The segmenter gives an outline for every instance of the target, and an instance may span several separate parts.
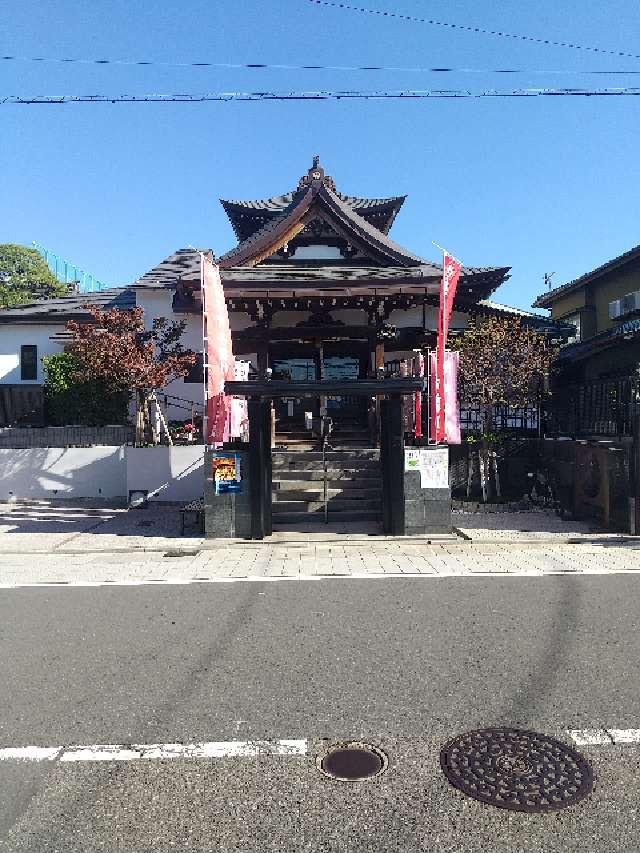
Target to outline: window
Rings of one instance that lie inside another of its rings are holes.
[[[20,355],[20,368],[22,381],[35,381],[38,377],[38,370],[37,345],[22,345]]]
[[[575,333],[568,338],[567,343],[573,343],[581,340],[581,315],[579,312],[561,319],[565,322],[574,325],[575,329]]]

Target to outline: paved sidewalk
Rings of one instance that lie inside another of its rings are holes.
[[[179,505],[154,504],[147,507],[134,509],[77,506],[43,503],[0,503],[0,554],[105,553],[178,550],[190,552],[209,549],[217,551],[221,548],[259,548],[262,544],[231,540],[205,540],[195,527],[188,527],[182,537],[180,531]],[[409,537],[403,540],[383,536],[373,527],[342,524],[325,527],[321,524],[309,525],[303,530],[295,531],[276,529],[268,544],[334,543],[341,546],[381,546],[388,542],[394,543],[460,541],[524,544],[528,542],[539,543],[630,541],[630,537],[594,532],[587,523],[564,521],[554,514],[542,512],[502,513],[468,513],[455,511],[453,519],[456,531],[449,536]]]
[[[216,549],[184,551],[107,553],[91,554],[54,552],[50,554],[5,554],[0,562],[0,585],[15,586],[45,583],[99,584],[176,583],[214,582],[241,580],[298,579],[342,576],[359,578],[423,576],[427,577],[534,576],[553,574],[604,574],[640,572],[640,543],[624,545],[605,541],[599,544],[476,544],[468,542],[425,543],[400,540],[373,541],[368,543],[344,545],[329,542],[307,543],[261,543],[219,544]]]

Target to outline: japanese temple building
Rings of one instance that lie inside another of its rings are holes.
[[[380,524],[386,533],[443,533],[451,530],[451,508],[446,455],[442,459],[446,473],[438,488],[427,488],[418,472],[405,475],[404,436],[408,430],[399,378],[410,376],[417,354],[434,345],[442,267],[426,260],[394,242],[388,233],[406,198],[367,198],[342,194],[316,158],[291,193],[255,201],[222,201],[239,243],[218,260],[232,327],[235,356],[251,362],[255,379],[252,435],[242,463],[249,480],[248,496],[215,495],[210,481],[206,493],[208,535],[227,535],[231,529],[259,538],[270,533],[273,524],[297,527],[314,519]],[[464,268],[460,281],[452,326],[463,329],[470,314],[503,310],[486,299],[507,277],[508,267]],[[327,415],[332,419],[331,454],[322,460],[312,437],[304,431],[306,413]],[[198,300],[198,291],[186,282],[176,290],[176,303]],[[316,383],[332,390],[314,397],[300,393],[301,386]],[[275,410],[275,438],[271,437],[267,420]],[[419,452],[437,458],[426,448]]]
[[[313,164],[291,192],[266,199],[247,201],[221,201],[238,240],[237,246],[218,259],[229,310],[235,356],[250,361],[256,373],[263,377],[269,368],[274,379],[307,380],[362,379],[396,371],[401,360],[426,347],[434,346],[441,265],[423,259],[393,241],[388,233],[406,197],[367,198],[342,194],[315,156]],[[463,269],[451,328],[463,329],[470,314],[511,311],[486,300],[508,276],[508,266]],[[343,397],[328,400],[328,408],[338,429],[341,421],[366,426],[366,401]],[[177,282],[173,311],[199,310],[199,280],[184,274]],[[304,404],[293,401],[276,403],[278,422],[302,426]]]

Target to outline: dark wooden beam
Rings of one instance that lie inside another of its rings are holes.
[[[408,377],[406,378],[391,378],[379,380],[335,380],[308,382],[294,382],[278,380],[268,381],[229,381],[225,383],[225,393],[234,396],[254,398],[277,398],[331,396],[377,396],[413,394],[417,391],[427,391],[425,377]]]

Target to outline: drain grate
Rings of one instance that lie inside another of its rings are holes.
[[[441,768],[451,784],[472,798],[497,807],[523,812],[545,812],[560,809],[578,802],[592,790],[594,776],[590,765],[577,751],[555,739],[535,732],[506,728],[489,728],[459,735],[445,744],[440,753]]]
[[[372,778],[380,774],[386,769],[388,762],[386,755],[379,748],[358,742],[350,742],[333,747],[317,758],[317,766],[323,773],[333,779],[344,781],[357,781]]]

